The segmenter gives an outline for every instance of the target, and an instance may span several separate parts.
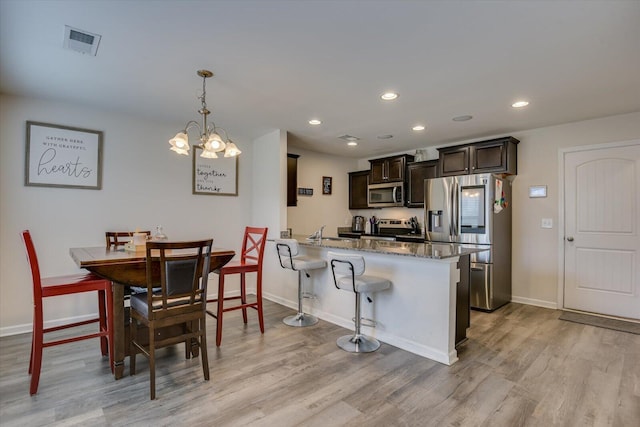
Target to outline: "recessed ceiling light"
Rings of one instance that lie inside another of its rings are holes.
[[[525,107],[530,104],[529,103],[528,101],[518,101],[512,104],[513,109],[514,108],[520,108]]]
[[[397,99],[399,95],[397,93],[391,92],[387,92],[381,95],[381,99],[386,101],[393,100]]]
[[[356,146],[359,144],[355,141],[351,141],[346,144],[349,146]]]
[[[312,119],[311,121],[310,119],[308,123],[312,125],[320,125],[322,122],[320,120],[316,119]]]
[[[345,134],[337,138],[350,142],[354,142],[360,140],[360,138],[347,134]]]
[[[389,139],[393,138],[393,135],[389,134],[385,134],[387,135],[380,135],[376,137],[379,139]]]
[[[425,129],[425,126],[421,125],[417,125],[413,127],[412,130],[417,131],[421,131]]]
[[[455,117],[451,120],[459,122],[462,121],[467,121],[472,119],[473,117],[470,115],[463,115]]]

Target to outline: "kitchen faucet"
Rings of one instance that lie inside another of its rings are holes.
[[[322,236],[323,230],[326,226],[327,225],[323,225],[315,232],[306,239],[311,240],[322,240]]]

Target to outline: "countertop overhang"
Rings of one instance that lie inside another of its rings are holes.
[[[420,243],[347,238],[337,237],[326,237],[321,240],[313,240],[307,239],[307,236],[294,235],[293,238],[297,240],[300,245],[305,246],[344,250],[354,250],[382,254],[386,254],[408,256],[420,258],[443,259],[467,255],[488,250],[486,247],[477,247],[453,243],[448,244],[444,243]]]

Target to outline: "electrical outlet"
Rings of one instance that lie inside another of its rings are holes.
[[[553,228],[553,220],[550,218],[542,218],[541,223],[541,228],[545,228],[549,229]]]

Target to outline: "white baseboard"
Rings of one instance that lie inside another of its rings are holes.
[[[553,301],[547,301],[529,298],[514,296],[512,296],[511,302],[535,306],[552,309],[558,309],[557,302]]]

